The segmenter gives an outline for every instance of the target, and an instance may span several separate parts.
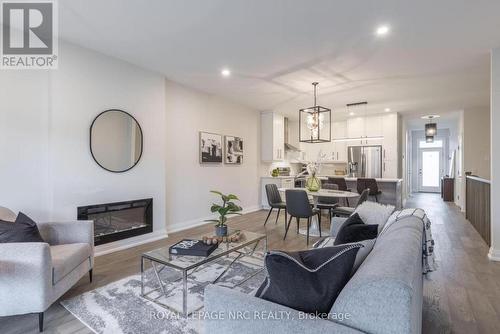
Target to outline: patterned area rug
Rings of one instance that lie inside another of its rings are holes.
[[[89,328],[96,333],[144,333],[153,334],[160,333],[165,334],[176,333],[203,333],[203,309],[195,312],[187,318],[183,318],[178,314],[141,297],[141,274],[130,276],[102,287],[61,302],[64,307]],[[261,271],[253,277],[239,286],[234,286],[262,268],[262,259],[246,258],[234,263],[224,276],[219,280],[218,285],[227,286],[248,294],[254,293],[265,278],[265,272]],[[226,257],[203,266],[188,277],[188,313],[203,306],[203,289],[222,273],[233,258]],[[166,298],[160,297],[159,301],[178,310],[182,310],[182,282],[180,273],[166,267],[160,273],[160,277],[165,284]],[[153,271],[149,268],[145,273],[146,283],[145,287],[146,291],[158,288],[159,286]]]

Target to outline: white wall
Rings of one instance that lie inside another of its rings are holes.
[[[497,130],[500,126],[500,48],[492,50],[491,57],[491,131],[491,189],[491,247],[488,255],[490,259],[500,261],[500,206],[494,205],[500,201],[500,131]]]
[[[464,170],[480,177],[488,179],[490,178],[490,112],[489,108],[476,108],[472,109],[464,110],[464,140],[463,144],[464,154]]]
[[[260,116],[258,112],[201,92],[191,89],[170,81],[166,81],[166,151],[167,155],[166,176],[166,192],[167,228],[169,232],[197,225],[210,216],[209,206],[219,198],[208,192],[213,189],[226,193],[233,193],[239,196],[241,200],[241,204],[246,211],[251,211],[259,208],[259,187],[261,166],[260,159]],[[222,164],[200,165],[199,160],[199,131],[203,131],[241,137],[243,139],[244,155],[242,165],[228,165]]]
[[[3,71],[0,77],[0,148],[1,156],[0,175],[2,187],[0,194],[0,205],[23,211],[37,220],[76,220],[76,207],[82,205],[150,197],[154,197],[154,230],[160,231],[165,229],[165,134],[166,130],[165,115],[165,85],[163,77],[124,62],[75,46],[61,43],[59,69],[52,71]],[[141,125],[144,133],[144,153],[138,165],[128,172],[117,174],[105,171],[93,161],[89,148],[89,126],[97,113],[110,108],[120,108],[133,114]]]

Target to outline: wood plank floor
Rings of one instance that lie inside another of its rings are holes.
[[[433,232],[436,243],[436,254],[439,267],[437,271],[428,275],[424,282],[423,333],[500,333],[500,263],[487,261],[488,247],[464,216],[455,205],[442,202],[437,194],[414,194],[407,202],[406,207],[420,207],[426,210],[433,224]],[[211,231],[212,225],[208,225],[173,234],[166,239],[96,258],[93,284],[88,284],[88,277],[84,278],[62,298],[64,299],[101,286],[138,272],[140,255],[145,251],[171,244],[185,237],[194,236]],[[293,250],[306,248],[305,237],[294,233],[292,227],[286,241],[281,240],[284,234],[284,220],[282,216],[276,226],[271,218],[265,228],[262,224],[266,216],[265,210],[230,219],[230,225],[235,228],[267,233],[270,248]],[[56,302],[46,313],[45,333],[90,333],[92,332]],[[37,317],[33,315],[17,316],[0,318],[0,333],[37,333]],[[323,226],[325,231],[329,228],[326,222]]]

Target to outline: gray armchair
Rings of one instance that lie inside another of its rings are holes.
[[[85,275],[88,273],[92,282],[92,275],[94,248],[93,235],[93,221],[73,221],[72,222],[42,223],[37,223],[41,236],[47,243],[0,243],[0,316],[8,316],[22,314],[35,313],[39,314],[39,329],[43,332],[43,312],[47,309]]]

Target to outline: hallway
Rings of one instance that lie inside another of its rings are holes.
[[[500,333],[500,263],[489,261],[487,257],[488,247],[465,217],[453,203],[443,202],[438,194],[420,193],[414,193],[408,199],[405,207],[419,207],[425,210],[431,220],[435,247],[436,260],[438,267],[437,271],[429,274],[424,280],[423,333]]]

